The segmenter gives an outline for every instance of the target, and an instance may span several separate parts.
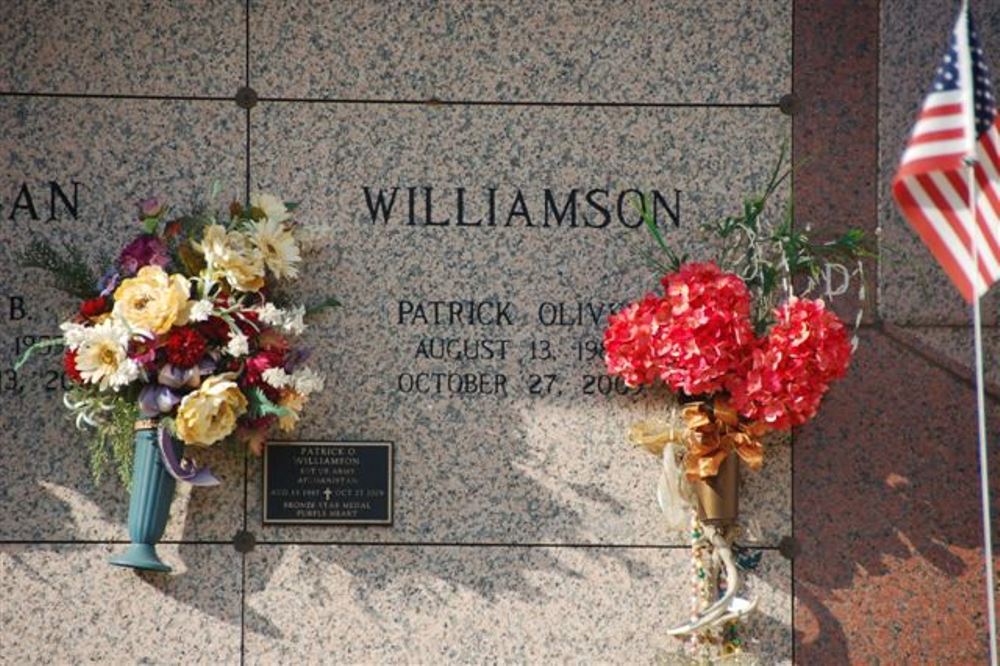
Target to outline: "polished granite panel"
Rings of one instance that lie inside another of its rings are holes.
[[[935,71],[941,59],[958,10],[958,3],[910,2],[906,0],[888,0],[882,3],[879,96],[880,176],[878,180],[881,236],[880,269],[880,312],[883,318],[894,323],[917,325],[965,324],[971,321],[969,308],[916,234],[898,212],[891,196],[891,180]],[[987,0],[973,0],[970,4],[976,19],[985,58],[996,78],[1000,68],[997,49],[1000,44],[1000,4]],[[994,289],[983,301],[984,322],[996,325],[1000,320],[1000,290]]]
[[[356,99],[424,100],[428,99],[518,102],[680,103],[776,103],[791,85],[791,4],[778,0],[685,0],[678,2],[619,3],[608,0],[503,3],[406,1],[370,2],[363,0],[280,2],[251,0],[251,84],[262,96]]]
[[[246,664],[334,662],[358,663],[481,663],[486,662],[517,663],[675,663],[680,643],[663,632],[681,620],[689,603],[688,552],[682,549],[388,547],[284,545],[259,547],[247,557]],[[759,609],[746,628],[751,652],[767,664],[791,663],[790,566],[775,551],[768,551],[746,587],[747,595],[761,599]]]
[[[0,586],[6,591],[0,604],[0,664],[143,663],[202,663],[231,664],[240,662],[242,557],[229,546],[194,545],[160,546],[160,553],[176,568],[172,574],[141,573],[108,565],[106,559],[123,547],[108,545],[26,545],[0,544]]]
[[[216,2],[142,2],[138,0],[34,0],[30,2],[0,2],[0,92],[183,96],[232,96],[245,79],[245,52],[243,45],[245,29],[245,4],[239,0],[224,0]]]
[[[73,313],[79,302],[48,286],[50,278],[39,270],[18,268],[16,258],[34,237],[78,248],[96,270],[138,231],[134,201],[157,192],[182,209],[204,199],[214,178],[223,182],[223,197],[243,198],[244,115],[235,105],[193,102],[0,98],[0,164],[6,166],[0,179],[0,357],[0,421],[4,435],[0,469],[0,539],[124,539],[128,496],[111,474],[95,489],[83,440],[67,416],[61,400],[59,355],[40,355],[13,377],[12,367],[22,348],[33,340],[59,333],[58,324]],[[228,539],[242,519],[243,459],[214,450],[199,456],[213,465],[225,483],[220,489],[182,490],[166,537],[172,539]],[[10,298],[24,299],[11,319]],[[61,195],[77,208],[75,218]]]
[[[946,360],[970,383],[974,381],[975,356],[974,349],[974,335],[971,327],[914,327],[904,329],[928,351]],[[984,376],[987,387],[996,392],[1000,392],[1000,328],[985,328],[983,332]]]
[[[860,228],[866,233],[871,251],[877,252],[877,193],[862,173],[875,167],[878,157],[877,69],[874,65],[878,46],[877,0],[850,3],[849,10],[838,3],[800,2],[795,7],[796,18],[794,88],[797,106],[792,119],[795,172],[795,221],[797,228],[809,230],[815,239],[826,241],[837,237],[849,227]],[[873,257],[863,263],[864,281],[858,273],[849,294],[835,300],[835,309],[845,320],[854,321],[861,307],[866,321],[876,319],[877,259]],[[838,291],[844,287],[832,277],[823,284],[826,291]]]
[[[739,194],[761,186],[771,162],[755,156],[772,153],[787,135],[788,119],[775,109],[655,110],[300,106],[266,102],[252,112],[252,180],[261,189],[298,194],[299,218],[314,235],[313,270],[295,287],[302,293],[335,293],[346,307],[320,316],[304,339],[329,379],[327,391],[311,403],[296,436],[305,439],[394,440],[397,459],[396,524],[390,529],[326,528],[265,528],[262,539],[584,543],[678,543],[683,535],[665,533],[652,500],[658,464],[624,441],[629,424],[667,409],[666,395],[622,395],[603,378],[604,365],[588,351],[600,341],[607,307],[656,286],[656,275],[642,257],[653,246],[644,229],[628,228],[615,219],[607,228],[586,228],[585,215],[595,224],[601,219],[584,201],[588,190],[680,189],[680,227],[665,229],[667,241],[701,259],[713,253],[697,232],[697,223],[739,209]],[[763,472],[749,480],[744,507],[752,526],[746,538],[773,545],[787,533],[789,519],[788,450],[779,446]],[[431,393],[408,392],[405,375],[436,372],[506,378],[506,395],[438,393],[432,379]],[[471,325],[416,317],[416,306],[434,301],[509,302],[508,320]],[[452,360],[421,357],[421,344],[443,339],[508,341],[505,358]],[[579,190],[578,226],[544,226],[544,188],[565,199],[573,188]],[[365,187],[373,203],[376,190],[399,188],[391,223],[372,222]],[[488,210],[489,188],[495,189],[498,224],[458,227],[458,187],[465,187],[463,217],[469,224]],[[449,226],[426,226],[425,187],[433,189],[432,220],[451,219]],[[260,486],[251,475],[250,521],[259,521]],[[533,222],[509,214],[521,192]],[[415,225],[408,224],[408,187],[415,187]],[[636,219],[626,199],[621,211],[630,224]]]
[[[795,531],[800,549],[795,561],[797,662],[806,664],[882,663],[891,656],[893,663],[981,663],[986,657],[985,598],[974,393],[967,384],[924,360],[877,329],[864,331],[852,375],[830,391],[823,418],[801,429],[797,435],[794,479]],[[1000,402],[993,398],[988,405],[990,442],[995,442],[1000,428]],[[1000,456],[990,456],[994,498],[1000,488]],[[994,534],[1000,524],[1000,516],[994,515]]]

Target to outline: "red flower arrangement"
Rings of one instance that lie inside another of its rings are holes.
[[[761,422],[774,429],[785,430],[804,424],[817,413],[821,399],[828,389],[830,382],[844,375],[849,365],[852,349],[844,324],[835,314],[826,309],[823,301],[792,298],[774,312],[776,323],[767,336],[758,342],[746,371],[732,380],[729,385],[733,405],[741,415],[751,420]]]
[[[819,300],[792,298],[774,311],[775,324],[765,337],[755,337],[750,317],[751,296],[745,283],[735,274],[723,272],[713,263],[689,263],[661,279],[666,292],[661,298],[652,293],[610,317],[604,340],[608,373],[621,376],[630,386],[650,385],[661,379],[670,389],[690,399],[724,394],[741,416],[779,430],[786,430],[812,419],[831,381],[845,375],[852,351],[844,323]]]
[[[827,266],[843,261],[857,264],[865,253],[863,233],[852,229],[834,241],[814,244],[805,233],[793,229],[790,214],[774,225],[763,217],[766,201],[788,174],[780,175],[780,160],[763,195],[746,199],[742,215],[702,225],[702,229],[724,241],[718,261],[690,262],[672,252],[645,206],[643,211],[647,227],[668,260],[661,268],[662,294],[650,293],[610,316],[603,336],[607,373],[619,376],[631,387],[648,386],[661,382],[690,406],[688,430],[709,428],[717,442],[686,442],[689,459],[699,452],[716,456],[712,465],[699,467],[692,458],[689,471],[699,470],[699,478],[711,478],[728,451],[736,451],[754,468],[761,457],[745,446],[769,430],[788,430],[813,418],[831,382],[846,374],[853,348],[846,326],[821,300],[793,296],[791,286],[796,279],[803,282],[806,295],[817,287],[817,278]]]

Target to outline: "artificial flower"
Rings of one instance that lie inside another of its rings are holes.
[[[115,304],[113,312],[134,329],[149,331],[158,335],[164,334],[175,325],[182,325],[186,323],[189,309],[189,283],[187,278],[178,274],[168,275],[160,266],[145,266],[140,268],[136,276],[125,280],[119,285],[114,294]]]
[[[292,335],[300,335],[304,332],[306,327],[304,321],[306,311],[304,306],[300,305],[286,310],[282,325],[282,329],[286,332]]]
[[[146,418],[152,418],[171,413],[179,402],[180,398],[176,392],[169,387],[156,384],[147,384],[141,389],[138,399],[141,415]]]
[[[210,316],[207,320],[198,323],[196,327],[201,334],[212,343],[223,343],[227,342],[231,333],[230,327],[222,318],[215,316]]]
[[[673,391],[682,391],[689,396],[713,393],[722,389],[729,378],[741,370],[741,366],[755,339],[750,318],[751,295],[744,281],[735,274],[721,271],[713,262],[685,264],[680,270],[665,276],[662,281],[670,314],[669,319],[655,337],[653,353],[660,370],[659,376]]]
[[[76,365],[76,352],[67,348],[64,353],[63,358],[63,368],[68,378],[75,383],[82,384],[84,381]]]
[[[191,305],[189,317],[189,321],[194,322],[203,322],[208,320],[214,310],[214,304],[209,300],[203,299],[195,302]]]
[[[251,207],[256,208],[263,212],[266,218],[273,222],[280,223],[290,219],[291,215],[283,201],[273,195],[265,193],[252,194],[250,201]]]
[[[265,284],[265,266],[263,256],[246,235],[236,231],[228,232],[220,225],[214,224],[205,228],[202,241],[197,246],[203,254],[210,275],[213,279],[224,278],[229,285],[235,289],[246,292],[258,292]]]
[[[67,349],[74,351],[86,340],[89,334],[90,327],[74,322],[63,322],[60,326],[64,343]]]
[[[146,218],[155,217],[161,214],[164,209],[164,204],[160,198],[154,196],[140,201],[138,204],[141,218]]]
[[[292,375],[295,391],[307,397],[312,394],[323,390],[325,383],[324,377],[320,374],[307,367],[297,371]]]
[[[298,274],[298,264],[301,260],[299,248],[292,233],[279,221],[269,218],[256,223],[251,227],[253,242],[261,254],[267,267],[277,279],[290,278],[296,278]]]
[[[165,244],[158,236],[150,234],[141,234],[122,250],[119,258],[118,265],[126,275],[134,275],[141,268],[145,266],[153,266],[166,267],[170,261],[169,253]]]
[[[261,373],[262,380],[268,385],[276,389],[282,389],[293,385],[293,381],[292,376],[281,367],[272,367],[265,370]]]
[[[230,356],[237,357],[245,356],[249,351],[248,337],[241,333],[232,333],[226,346],[226,351]]]
[[[643,300],[633,303],[616,313],[610,314],[604,335],[605,361],[610,374],[621,376],[627,385],[633,387],[653,383],[659,375],[659,366],[653,358],[653,341],[659,330],[669,318],[669,310],[662,299],[652,294],[647,294]]]
[[[198,363],[206,353],[207,343],[204,337],[194,328],[185,326],[172,329],[168,335],[164,344],[167,361],[174,366],[181,368],[189,368]]]
[[[289,351],[290,347],[288,340],[274,329],[265,329],[258,335],[257,344],[261,350],[285,353]]]
[[[805,423],[815,415],[831,381],[844,375],[848,367],[852,350],[845,325],[834,313],[826,309],[823,301],[793,298],[773,312],[777,323],[754,350],[750,366],[743,375],[735,378],[729,384],[733,406],[747,419],[761,422],[774,429],[784,430]]]
[[[90,319],[95,318],[108,311],[110,303],[107,297],[102,295],[94,298],[83,301],[80,306],[79,311],[80,316]]]
[[[307,397],[304,395],[293,390],[283,392],[278,404],[284,410],[283,414],[278,416],[278,428],[285,432],[288,432],[294,429],[300,417],[300,413],[306,403]]]
[[[255,354],[246,361],[245,368],[244,383],[248,386],[256,386],[260,385],[262,381],[267,381],[263,377],[266,373],[276,369],[281,369],[284,361],[284,354],[278,351],[266,350]]]
[[[196,391],[190,393],[183,398],[177,411],[176,422],[177,433],[185,443],[197,446],[209,446],[228,436],[234,431],[238,418],[247,411],[248,402],[231,375],[228,373],[207,378]]]
[[[88,329],[86,339],[82,341],[76,349],[75,364],[83,381],[97,385],[102,390],[110,389],[115,391],[137,379],[140,375],[140,369],[137,363],[128,357],[127,352],[129,337],[128,331],[113,321],[108,321]]]

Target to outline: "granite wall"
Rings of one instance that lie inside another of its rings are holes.
[[[880,253],[869,265],[869,295],[858,360],[817,421],[770,455],[765,470],[746,479],[743,543],[762,552],[762,565],[747,584],[762,606],[747,629],[762,663],[817,663],[936,660],[945,653],[980,659],[985,651],[967,328],[960,300],[889,204],[884,188],[955,9],[933,3],[816,3],[769,0],[654,2],[237,2],[148,4],[94,0],[3,5],[0,14],[0,553],[0,663],[112,660],[126,662],[525,661],[670,662],[678,644],[663,633],[689,606],[687,536],[662,527],[652,494],[657,466],[624,443],[626,425],[661,408],[663,396],[594,391],[602,365],[586,351],[601,332],[600,320],[547,323],[546,303],[565,313],[635,297],[654,284],[640,257],[647,241],[626,215],[601,229],[529,225],[457,227],[456,190],[481,203],[492,188],[508,212],[519,195],[534,212],[548,191],[654,189],[680,197],[680,223],[667,237],[696,256],[711,251],[693,232],[698,222],[733,210],[739,194],[760,185],[781,142],[792,136],[796,159],[811,159],[794,181],[801,220],[824,232],[848,223],[882,231]],[[149,193],[163,193],[181,208],[201,200],[215,178],[233,199],[262,188],[295,200],[317,243],[302,291],[337,294],[347,306],[316,321],[307,337],[330,381],[297,433],[307,440],[393,440],[396,453],[395,522],[391,528],[262,526],[260,463],[212,450],[205,458],[224,481],[216,490],[179,490],[162,551],[175,570],[171,575],[135,575],[104,563],[125,541],[126,495],[111,477],[94,485],[78,435],[62,415],[55,358],[13,375],[11,366],[21,347],[55,331],[73,303],[14,265],[14,256],[34,236],[70,242],[93,261],[132,231],[131,204]],[[405,321],[399,304],[466,299],[510,304],[511,324],[502,330]],[[419,341],[439,336],[509,339],[509,354],[476,362],[417,358]],[[505,392],[492,396],[406,391],[401,376],[436,372],[504,377]],[[374,223],[364,194],[396,187],[421,193],[417,222],[450,218],[448,226],[407,225],[406,209]],[[1000,11],[977,5],[986,47],[1000,40]],[[988,306],[990,354],[1000,351],[995,296]],[[424,209],[424,188],[433,188],[434,214]]]

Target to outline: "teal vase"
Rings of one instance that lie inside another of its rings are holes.
[[[170,572],[171,568],[160,560],[154,548],[163,535],[168,518],[176,482],[165,466],[157,442],[157,431],[155,427],[136,430],[134,441],[135,447],[134,462],[128,520],[129,536],[132,543],[125,552],[110,559],[110,564],[144,570]],[[170,437],[167,445],[174,447],[179,458],[184,444],[174,442]]]

